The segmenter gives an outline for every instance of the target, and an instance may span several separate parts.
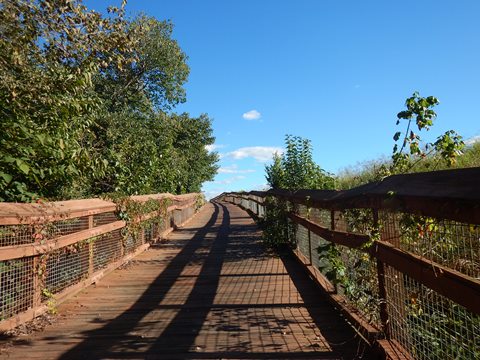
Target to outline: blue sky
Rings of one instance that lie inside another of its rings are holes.
[[[417,90],[422,96],[434,95],[440,99],[436,123],[425,139],[431,140],[448,129],[454,129],[467,139],[480,135],[479,109],[480,91],[480,1],[365,1],[311,0],[279,1],[255,0],[229,1],[164,0],[160,1],[130,1],[126,9],[132,14],[142,12],[160,19],[171,19],[175,25],[174,36],[188,56],[191,73],[187,86],[187,102],[177,107],[176,112],[189,112],[193,117],[205,112],[212,118],[217,150],[221,155],[220,171],[213,182],[203,185],[208,196],[225,191],[256,189],[265,185],[264,167],[272,152],[282,148],[285,134],[298,135],[312,140],[315,161],[328,171],[336,173],[343,168],[383,156],[390,156],[393,145],[392,135],[398,130],[395,124],[397,112],[403,109],[405,99]],[[112,2],[104,1],[86,1],[89,7],[102,10]]]

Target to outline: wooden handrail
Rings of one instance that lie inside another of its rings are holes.
[[[0,331],[8,330],[48,310],[49,306],[41,301],[45,290],[59,302],[85,287],[119,266],[136,254],[147,249],[152,241],[165,236],[169,232],[189,219],[197,209],[199,193],[181,195],[159,194],[133,196],[129,198],[137,202],[169,200],[166,207],[150,213],[138,215],[127,222],[119,219],[116,214],[119,209],[115,202],[99,199],[89,199],[27,204],[13,203],[0,203],[0,265],[5,269],[13,268],[11,274],[7,271],[5,276],[15,276],[14,282],[32,285],[25,287],[25,291],[15,295],[15,301],[22,304],[17,307],[14,302],[11,308],[5,307],[0,310]],[[74,276],[58,289],[47,289],[46,284],[48,271],[58,272],[57,277],[77,271],[79,276]],[[2,293],[15,290],[3,288],[0,282],[0,300],[3,300]],[[62,256],[62,268],[53,265]],[[118,232],[130,226],[133,232]],[[160,221],[146,222],[147,220],[158,217]],[[148,231],[143,227],[138,224],[148,224]],[[95,216],[106,213],[112,213],[102,217]],[[80,254],[74,255],[77,251],[81,251],[81,261]],[[97,260],[102,265],[95,265]],[[159,226],[162,219],[164,225]],[[63,266],[69,270],[64,271]]]
[[[462,314],[467,310],[465,318],[469,327],[473,317],[480,315],[480,279],[476,270],[457,271],[456,263],[445,258],[450,267],[435,261],[442,258],[439,254],[407,251],[400,241],[402,224],[398,223],[398,216],[405,214],[425,216],[428,225],[446,227],[445,232],[423,228],[421,224],[409,231],[418,232],[418,241],[425,238],[426,243],[421,246],[436,246],[431,237],[422,233],[437,232],[441,243],[444,236],[459,236],[464,245],[473,247],[471,254],[458,258],[471,266],[478,266],[476,236],[480,222],[480,168],[463,169],[391,176],[381,181],[344,191],[318,190],[302,190],[292,191],[281,189],[221,194],[222,199],[244,207],[260,217],[268,214],[268,206],[277,206],[269,198],[285,201],[289,206],[283,207],[286,216],[294,223],[306,228],[308,236],[303,241],[304,247],[298,246],[293,252],[321,287],[326,291],[328,298],[342,310],[349,320],[371,339],[372,332],[367,332],[366,319],[361,316],[362,310],[347,301],[347,296],[336,292],[336,288],[323,273],[314,267],[310,232],[327,241],[369,254],[371,264],[376,267],[377,284],[373,290],[378,292],[378,318],[384,333],[377,333],[407,348],[412,345],[392,333],[399,321],[406,321],[405,306],[421,309],[422,301],[433,301],[424,296],[417,301],[415,291],[425,291],[433,296],[446,311],[458,311]],[[367,209],[371,217],[369,229],[374,231],[361,234],[346,231],[345,227],[339,229],[335,228],[337,213],[353,214],[349,209]],[[298,212],[298,204],[310,209],[320,209],[329,211],[330,224],[320,224]],[[389,342],[377,341],[372,341],[387,351]],[[478,330],[471,329],[468,336],[478,336]],[[410,292],[405,292],[406,287],[419,288]],[[395,311],[390,310],[392,306],[398,307]],[[367,286],[366,290],[373,291]]]
[[[328,190],[300,190],[294,191],[278,189],[266,191],[255,191],[239,193],[236,195],[245,196],[251,195],[264,198],[268,196],[276,196],[295,203],[309,206],[335,210],[354,208],[386,209],[473,224],[480,224],[480,168],[472,168],[448,170],[390,176],[381,181],[375,182],[344,191]],[[227,197],[229,192],[222,195]]]

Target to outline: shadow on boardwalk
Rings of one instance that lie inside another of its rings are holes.
[[[172,249],[173,255],[143,292],[123,310],[115,314],[116,300],[113,290],[108,304],[103,304],[102,310],[111,305],[113,314],[111,319],[89,318],[85,320],[92,329],[87,330],[79,329],[77,334],[55,333],[55,326],[36,337],[24,348],[33,351],[45,349],[44,358],[75,359],[99,359],[110,358],[123,359],[244,358],[276,358],[354,359],[360,357],[359,340],[353,331],[325,299],[298,263],[288,253],[277,257],[266,254],[260,243],[260,233],[250,217],[237,207],[216,202],[203,223],[195,223],[177,231],[173,240],[158,250]],[[163,263],[154,257],[137,261],[138,266],[158,267]],[[13,350],[10,357],[22,356],[22,352]],[[73,323],[82,324],[73,314]],[[188,241],[181,241],[183,232]],[[126,283],[125,292],[130,291]],[[53,349],[59,347],[58,353]]]

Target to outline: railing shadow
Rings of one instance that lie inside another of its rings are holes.
[[[63,354],[59,359],[65,360],[76,359],[88,359],[111,358],[111,354],[110,349],[117,344],[118,338],[122,336],[128,337],[128,333],[134,330],[137,324],[150,312],[155,309],[175,283],[196,252],[202,245],[202,241],[207,234],[211,231],[219,216],[220,209],[219,205],[214,204],[215,209],[213,214],[205,227],[199,229],[193,237],[168,264],[159,276],[150,284],[148,288],[133,305],[119,316],[101,328],[89,331],[83,333],[88,337],[77,345]],[[114,357],[118,357],[118,352]],[[115,336],[110,335],[114,332]]]
[[[322,330],[322,334],[332,348],[334,352],[341,355],[343,359],[377,359],[377,355],[372,353],[354,329],[347,325],[348,321],[340,315],[340,311],[325,299],[325,295],[316,285],[299,262],[295,258],[290,250],[284,250],[280,252],[280,258],[295,286],[303,299],[306,309],[318,328]],[[343,331],[338,331],[338,329],[325,327],[325,324],[334,324],[339,322],[344,322],[346,326],[340,327]]]
[[[223,217],[221,226],[206,258],[192,290],[180,310],[148,351],[148,358],[161,356],[165,349],[169,349],[174,348],[177,354],[185,354],[191,352],[191,347],[194,345],[196,337],[198,336],[213,305],[219,284],[223,262],[228,244],[230,217],[229,213],[225,206],[218,204],[222,209]],[[188,329],[188,334],[184,333],[185,324],[189,324]],[[195,307],[195,311],[192,311],[191,307]],[[179,333],[184,335],[179,337]]]

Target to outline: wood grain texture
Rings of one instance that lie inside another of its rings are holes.
[[[346,322],[324,297],[322,293],[292,255],[275,256],[266,252],[261,245],[261,233],[247,213],[235,206],[223,203],[208,205],[185,226],[171,233],[167,242],[152,247],[131,261],[129,265],[113,272],[95,286],[88,288],[59,307],[58,321],[41,332],[15,339],[8,352],[0,354],[0,358],[17,359],[166,359],[275,358],[354,359],[359,351],[359,338]]]

